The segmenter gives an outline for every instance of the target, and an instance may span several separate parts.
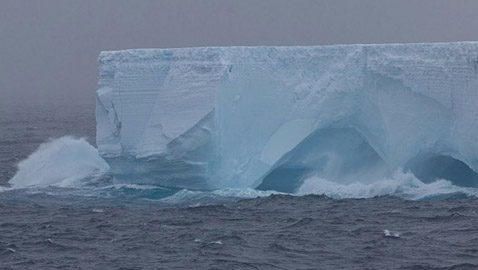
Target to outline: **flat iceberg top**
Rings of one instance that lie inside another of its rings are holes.
[[[470,41],[469,42],[431,43],[404,43],[382,44],[351,44],[331,45],[309,46],[228,46],[206,47],[165,48],[163,49],[132,49],[113,51],[102,51],[97,59],[101,63],[114,61],[117,62],[126,62],[147,61],[162,60],[169,59],[174,54],[175,60],[184,60],[188,61],[195,60],[204,60],[204,54],[213,53],[220,55],[223,57],[231,56],[241,58],[247,60],[252,60],[251,55],[255,53],[255,57],[265,59],[271,56],[263,55],[262,52],[270,52],[275,51],[283,57],[288,58],[294,58],[300,56],[306,57],[311,54],[315,54],[323,52],[355,50],[361,48],[380,51],[380,50],[393,51],[414,50],[423,52],[427,51],[433,53],[434,49],[458,48],[459,47],[464,50],[468,47],[476,47],[478,42]]]
[[[373,179],[389,175],[398,168],[422,168],[430,158],[445,156],[456,159],[478,172],[478,42],[461,42],[455,43],[356,45],[273,47],[216,47],[161,49],[144,49],[104,52],[99,55],[100,71],[97,108],[97,144],[101,155],[108,158],[113,171],[118,176],[141,172],[153,182],[163,182],[158,175],[171,174],[187,183],[205,181],[211,187],[255,187],[269,184],[284,175],[299,182],[311,177],[343,182],[355,179]]]

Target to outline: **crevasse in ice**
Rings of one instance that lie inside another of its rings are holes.
[[[101,53],[99,87],[97,94],[97,145],[100,153],[108,162],[116,178],[122,181],[201,189],[233,187],[248,187],[286,191],[295,191],[304,180],[313,177],[341,183],[363,182],[367,183],[390,176],[399,168],[410,171],[425,182],[444,177],[459,185],[474,186],[478,184],[478,77],[478,43],[459,43],[315,46],[311,47],[220,47],[165,49],[139,49]]]

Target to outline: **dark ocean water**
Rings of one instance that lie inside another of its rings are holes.
[[[33,152],[43,142],[66,135],[83,137],[94,146],[95,121],[93,104],[60,105],[53,103],[38,105],[0,105],[0,183],[2,187],[0,193],[0,269],[478,269],[478,199],[459,193],[431,196],[417,202],[391,196],[374,197],[366,199],[334,199],[320,195],[294,196],[247,189],[204,192],[167,189],[159,187],[118,184],[108,175],[79,187],[53,187],[18,189],[8,189],[8,181],[15,174],[17,163]]]

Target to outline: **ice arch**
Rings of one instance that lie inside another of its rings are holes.
[[[332,179],[340,183],[354,182],[358,180],[371,182],[379,178],[383,178],[390,170],[385,162],[370,145],[364,137],[356,130],[352,128],[337,128],[331,127],[318,130],[305,139],[292,150],[286,154],[277,162],[274,165],[262,180],[258,188],[266,190],[270,189],[285,192],[295,192],[302,184],[305,179],[312,177],[319,177],[325,179]]]
[[[405,165],[404,169],[410,171],[421,180],[425,182],[430,182],[439,179],[445,179],[450,181],[457,186],[472,187],[478,187],[478,173],[472,169],[464,162],[451,156],[432,153],[427,154],[422,154],[413,158]]]

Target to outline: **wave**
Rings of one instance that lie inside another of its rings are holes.
[[[57,186],[62,187],[74,187],[82,184],[82,182],[100,177],[109,170],[109,165],[100,156],[97,150],[84,139],[66,136],[58,139],[54,139],[40,145],[38,149],[27,158],[18,164],[18,171],[9,182],[10,186],[16,188]]]
[[[351,198],[369,198],[379,196],[395,196],[412,200],[418,200],[455,194],[462,194],[468,196],[478,197],[478,189],[474,188],[461,187],[454,185],[449,180],[439,179],[429,183],[425,183],[420,180],[412,173],[398,169],[390,178],[372,182],[371,183],[355,182],[343,184],[330,181],[317,177],[313,177],[306,179],[302,185],[298,190],[297,195],[316,194],[324,194],[330,197],[338,199]]]
[[[456,186],[452,182],[441,179],[425,183],[410,172],[405,172],[399,168],[391,177],[379,180],[368,181],[362,177],[355,182],[351,181],[341,183],[318,177],[308,177],[294,193],[286,193],[268,190],[259,190],[251,188],[230,188],[208,191],[201,191],[167,187],[149,184],[118,183],[109,173],[110,168],[106,161],[102,159],[97,150],[84,139],[67,136],[57,139],[51,140],[43,144],[33,153],[29,157],[18,164],[18,173],[9,181],[10,187],[0,187],[0,192],[22,189],[27,189],[30,194],[44,193],[50,195],[69,195],[102,198],[114,198],[141,199],[168,204],[222,202],[268,196],[272,194],[287,194],[297,196],[309,194],[324,194],[335,199],[354,198],[369,198],[377,196],[397,196],[405,199],[418,200],[430,198],[446,197],[455,194],[460,194],[473,197],[478,197],[478,189],[474,188]]]
[[[249,199],[261,197],[265,197],[269,196],[273,194],[284,194],[276,191],[262,191],[250,188],[240,188],[236,189],[230,188],[232,189],[222,189],[210,191],[195,191],[183,189],[173,195],[159,200],[160,202],[168,204],[179,204],[184,203],[200,205],[205,203],[214,202],[234,201],[242,199]]]

